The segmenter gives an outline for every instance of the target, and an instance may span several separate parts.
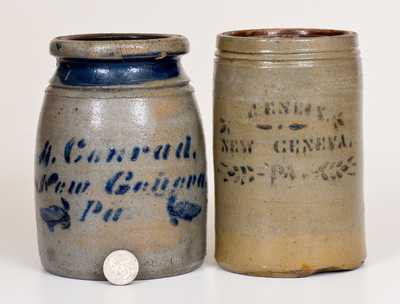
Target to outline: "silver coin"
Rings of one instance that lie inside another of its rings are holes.
[[[115,285],[126,285],[131,283],[136,277],[138,273],[139,269],[139,264],[137,258],[130,251],[124,250],[117,250],[112,252],[108,255],[104,261],[103,267],[103,271],[106,278],[109,282]]]

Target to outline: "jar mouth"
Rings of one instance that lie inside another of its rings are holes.
[[[115,60],[143,57],[151,57],[162,58],[168,56],[174,56],[187,53],[189,49],[189,45],[187,40],[184,36],[171,34],[135,33],[97,33],[95,34],[83,34],[63,36],[57,37],[52,40],[50,44],[50,53],[59,58]]]
[[[227,32],[223,33],[223,35],[236,37],[273,38],[286,38],[290,39],[297,38],[311,38],[335,36],[344,35],[350,32],[349,31],[326,29],[319,29],[297,28],[277,28],[275,29],[266,29],[242,30]]]
[[[217,48],[221,51],[236,53],[253,54],[271,53],[282,54],[326,52],[346,51],[356,49],[358,45],[357,40],[357,34],[351,31],[330,29],[302,28],[271,28],[267,29],[250,29],[230,31],[219,34],[217,38]]]

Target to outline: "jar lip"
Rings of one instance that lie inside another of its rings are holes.
[[[310,28],[266,28],[264,29],[248,29],[223,32],[217,36],[217,48],[222,51],[237,53],[244,53],[248,54],[255,53],[278,53],[282,54],[289,53],[302,53],[317,52],[340,51],[356,49],[358,46],[357,37],[357,33],[352,31],[342,30]]]
[[[50,44],[50,53],[55,56],[61,58],[94,59],[118,60],[136,57],[164,57],[170,55],[178,55],[187,53],[189,50],[189,44],[187,39],[183,35],[169,34],[141,33],[96,33],[94,34],[83,34],[62,36],[54,38]]]

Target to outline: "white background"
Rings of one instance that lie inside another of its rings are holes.
[[[33,0],[1,0],[0,5],[0,183],[0,303],[60,304],[65,303],[261,303],[400,303],[400,207],[399,203],[400,191],[400,102],[399,98],[400,22],[398,1],[343,0],[329,1],[282,0],[202,1],[153,0],[147,1]],[[179,33],[189,37],[192,50],[182,61],[195,89],[206,134],[209,166],[209,181],[213,180],[211,144],[212,140],[212,92],[213,54],[215,50],[215,35],[220,32],[235,29],[264,27],[318,27],[356,30],[359,34],[364,74],[365,203],[366,207],[368,258],[364,266],[357,271],[317,275],[302,279],[283,279],[255,278],[229,273],[218,268],[213,257],[214,245],[214,205],[212,181],[209,189],[208,255],[203,268],[189,274],[172,278],[137,282],[127,287],[116,287],[103,282],[92,282],[60,278],[46,273],[42,270],[37,251],[33,193],[33,152],[37,122],[45,87],[55,68],[55,59],[48,54],[48,42],[56,35],[95,32],[156,32]]]

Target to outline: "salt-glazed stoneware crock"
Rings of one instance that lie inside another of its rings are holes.
[[[311,29],[262,29],[227,32],[219,35],[217,41],[214,99],[214,154],[216,193],[216,258],[220,266],[230,271],[258,276],[287,277],[300,277],[319,272],[354,269],[360,266],[365,258],[362,173],[361,100],[361,68],[356,33],[344,31]]]
[[[186,273],[200,266],[205,255],[206,219],[206,164],[202,129],[192,89],[180,63],[180,56],[188,52],[188,42],[184,37],[176,35],[140,34],[91,34],[55,38],[51,43],[50,51],[57,59],[57,69],[47,90],[39,122],[35,160],[36,207],[38,238],[41,261],[46,271],[66,277],[103,280],[102,263],[109,253],[117,249],[130,250],[139,260],[139,279],[158,278]]]

